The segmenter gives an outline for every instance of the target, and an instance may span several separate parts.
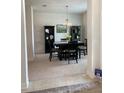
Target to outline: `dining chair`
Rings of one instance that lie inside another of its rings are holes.
[[[71,60],[76,60],[76,63],[78,63],[78,43],[74,41],[75,42],[69,42],[67,48],[68,52],[67,52],[66,56],[68,60],[68,64],[70,64],[70,60],[73,59]]]
[[[67,44],[62,44],[64,45],[59,46],[59,58],[60,60],[65,59],[66,61],[67,57],[66,58],[67,50]]]
[[[53,41],[49,40],[49,44],[50,50],[49,60],[52,61],[50,60],[54,57],[58,57],[59,49],[60,48],[55,48],[54,44],[53,46]]]
[[[87,39],[85,39],[83,45],[81,46],[79,46],[79,58],[81,58],[81,55],[85,55],[83,56],[87,55]]]
[[[87,39],[84,39],[84,47],[85,55],[87,55]]]

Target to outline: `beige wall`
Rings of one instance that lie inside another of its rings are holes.
[[[82,14],[83,20],[83,24],[82,22],[83,26],[83,31],[84,29],[83,33],[83,37],[86,38],[87,38],[87,11],[86,11]]]
[[[46,52],[43,50],[45,50],[44,45],[44,26],[47,25],[51,25],[55,26],[55,41],[60,41],[62,37],[63,38],[64,38],[66,33],[62,34],[64,33],[56,33],[56,25],[59,24],[63,24],[65,23],[66,15],[65,13],[45,13],[38,11],[34,11],[34,16],[33,14],[34,18],[34,31],[35,35],[34,33],[35,37],[34,35],[35,45],[34,43],[35,47],[35,53],[37,54]],[[77,25],[78,27],[78,25],[82,26],[83,24],[82,25],[82,20],[83,14],[69,14],[69,20],[73,25]],[[84,24],[83,28],[85,26]],[[85,34],[81,35],[84,37],[83,35]],[[84,22],[85,24],[85,21]]]
[[[28,65],[27,60],[28,62],[27,55],[27,49],[26,34],[26,30],[25,15],[25,4],[24,0],[21,0],[21,85],[22,89],[25,88],[29,87],[28,86],[28,67],[27,63]]]
[[[39,11],[33,11],[33,8],[31,6],[31,0],[26,0],[26,23],[27,37],[27,41],[28,53],[28,57],[29,61],[33,61],[33,59],[35,55],[35,54],[39,54],[40,52],[40,54],[45,52],[44,49],[45,49],[44,46],[44,31],[43,26],[46,25],[52,25],[56,26],[56,24],[63,24],[65,20],[66,16],[66,14],[62,13],[63,14],[55,13],[43,13]],[[86,13],[82,13],[84,14],[79,15],[81,14],[70,14],[69,17],[70,22],[74,23],[72,24],[75,25],[80,25],[82,26],[82,30],[81,35],[82,35],[81,40],[83,40],[86,36]],[[60,37],[66,36],[62,34],[56,34],[55,40],[57,41],[60,40]],[[83,23],[82,20],[82,16],[83,18]],[[55,29],[56,31],[56,28]]]
[[[95,62],[94,66],[98,68],[101,68],[101,0],[94,0],[93,5],[94,5],[93,10],[94,10],[93,15],[93,19],[94,17],[93,22],[93,35],[92,33],[93,39],[93,48],[94,62]]]
[[[27,36],[27,45],[28,51],[27,49],[28,53],[28,57],[29,61],[33,61],[33,49],[34,51],[33,46],[33,40],[32,35],[33,37],[32,32],[32,13],[31,6],[31,2],[30,1],[32,0],[26,0],[25,4],[26,6],[25,5],[26,11],[26,30],[27,34],[26,32]]]
[[[90,76],[93,78],[94,76],[94,69],[97,68],[101,68],[101,0],[88,0],[88,4],[87,19],[87,29],[88,45],[88,72],[87,72],[89,75]]]

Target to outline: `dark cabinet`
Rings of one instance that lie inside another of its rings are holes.
[[[70,29],[71,41],[76,40],[80,40],[81,27],[82,26],[71,26]]]
[[[44,26],[44,30],[45,36],[44,41],[45,39],[45,53],[49,53],[50,51],[50,46],[52,46],[54,41],[54,26]],[[51,41],[51,43],[48,42]]]

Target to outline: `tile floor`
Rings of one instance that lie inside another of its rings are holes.
[[[82,56],[82,58],[78,60],[78,64],[77,65],[75,61],[70,61],[70,64],[68,64],[68,61],[60,61],[56,58],[55,58],[50,62],[48,58],[50,57],[47,55],[37,55],[34,61],[35,62],[29,62],[29,78],[30,82],[29,87],[28,89],[24,89],[23,88],[22,93],[25,93],[35,91],[47,89],[56,88],[56,87],[69,86],[79,84],[85,84],[93,82],[93,80],[92,80],[86,75],[85,75],[87,64],[87,56]]]
[[[54,88],[49,89],[41,90],[30,92],[28,93],[102,93],[102,85],[100,83],[96,82],[93,83],[81,84],[79,84],[73,85],[60,87]]]
[[[44,90],[54,88],[66,86],[76,85],[79,84],[86,84],[95,82],[92,80],[87,76],[83,74],[80,74],[76,75],[70,76],[55,78],[50,79],[46,79],[35,81],[30,81],[30,85],[28,89],[23,89],[22,92],[25,93],[35,91]]]
[[[53,58],[51,62],[49,60],[49,55],[45,54],[41,54],[43,55],[37,55],[34,61],[35,62],[29,62],[29,80],[34,81],[34,80],[38,80],[50,78],[63,77],[64,75],[64,77],[66,76],[78,74],[84,73],[86,72],[87,62],[87,58],[86,56],[82,56],[82,58],[78,60],[78,65],[75,60],[71,60],[69,65],[68,62],[69,61],[60,61],[56,58]]]

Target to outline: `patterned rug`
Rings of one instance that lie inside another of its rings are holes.
[[[49,89],[36,91],[32,92],[28,92],[31,93],[102,93],[102,87],[101,83],[95,82],[95,83],[81,84],[69,86],[60,87],[56,88]]]

